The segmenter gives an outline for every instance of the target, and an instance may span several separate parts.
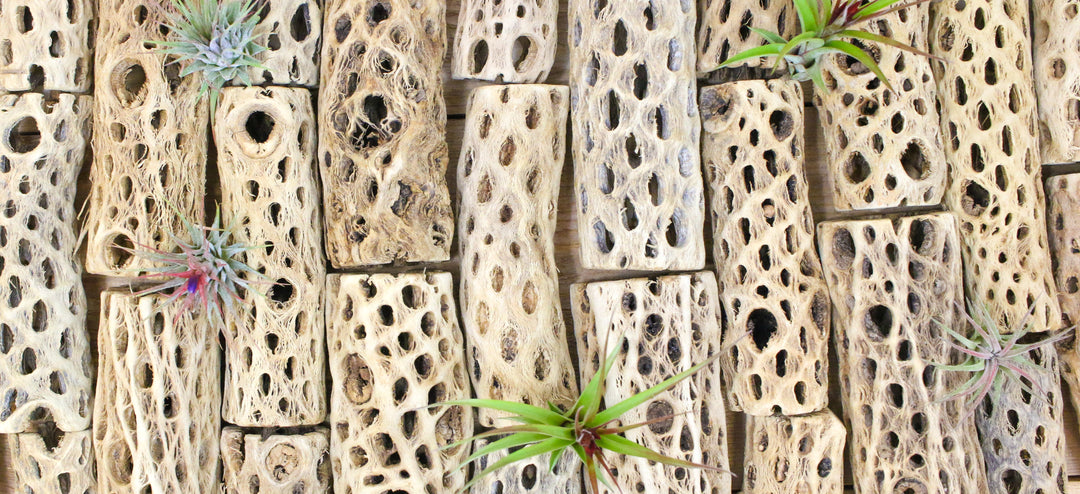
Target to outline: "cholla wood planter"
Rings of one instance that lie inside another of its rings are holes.
[[[248,72],[254,84],[279,85],[299,85],[307,87],[317,86],[319,82],[319,49],[322,32],[322,12],[319,0],[270,0],[263,3],[257,32],[265,36],[259,41],[269,49],[254,56],[266,69],[250,68]]]
[[[610,1],[574,0],[570,2],[571,76],[575,194],[581,261],[585,268],[613,270],[683,270],[704,268],[703,197],[699,161],[699,118],[695,103],[694,37],[695,13],[689,2],[658,2],[647,0]]]
[[[469,490],[473,494],[579,494],[581,490],[580,461],[576,455],[571,452],[566,452],[550,471],[550,455],[545,455],[513,463],[493,472],[480,480]],[[474,475],[506,456],[505,450],[482,457],[474,464]],[[478,450],[489,443],[485,440],[480,440],[475,443],[474,450]]]
[[[86,226],[87,240],[86,268],[90,273],[118,276],[130,276],[150,266],[150,262],[123,249],[143,245],[168,251],[176,247],[169,234],[186,235],[177,211],[197,221],[202,220],[207,143],[208,99],[199,97],[200,78],[196,75],[180,78],[180,66],[169,63],[166,57],[146,48],[144,41],[164,40],[159,24],[167,20],[159,3],[147,0],[118,0],[100,4],[95,66],[94,160],[90,176],[92,185]]]
[[[1047,247],[1039,151],[1035,127],[1035,102],[1031,79],[1030,42],[1028,38],[1028,10],[1009,2],[970,0],[933,4],[929,51],[945,60],[934,65],[947,163],[953,165],[944,205],[959,218],[967,296],[984,301],[1001,328],[1010,332],[1035,305],[1034,332],[1060,328],[1060,315]]]
[[[849,444],[851,466],[857,492],[905,493],[910,492],[986,492],[986,481],[973,422],[963,419],[965,412],[963,399],[941,401],[950,391],[961,384],[948,373],[934,371],[933,365],[951,362],[946,338],[938,323],[957,329],[964,323],[957,304],[963,300],[959,243],[954,217],[946,212],[891,220],[862,220],[821,223],[818,230],[819,246],[833,301],[833,318],[845,417],[852,434]]]
[[[165,305],[167,295],[155,295],[138,297],[125,290],[108,290],[101,295],[101,323],[98,335],[98,372],[94,414],[94,438],[99,492],[154,492],[219,493],[220,357],[216,333],[201,313],[183,311],[179,303]]]
[[[224,467],[224,492],[230,494],[257,494],[261,492],[303,494],[326,493],[330,491],[330,471],[328,430],[324,428],[318,428],[311,432],[303,434],[280,434],[270,435],[246,434],[238,427],[226,427],[221,434],[221,448]]]
[[[245,293],[243,302],[226,315],[227,348],[223,418],[232,424],[250,427],[313,425],[323,422],[326,414],[324,324],[322,304],[325,281],[317,178],[314,173],[315,127],[309,91],[301,88],[251,88],[225,88],[215,121],[215,137],[222,188],[223,215],[240,225],[233,238],[244,245],[268,245],[245,253],[247,263],[265,275],[270,282]]]
[[[546,79],[554,61],[558,38],[556,24],[559,8],[559,1],[518,0],[463,0],[461,7],[454,43],[452,63],[452,74],[455,79],[478,79],[509,83],[531,83],[542,82]]]
[[[743,494],[807,493],[828,494],[842,494],[844,489],[843,455],[847,432],[841,421],[827,409],[812,414],[794,417],[782,416],[759,417],[747,416],[746,455],[744,469]]]
[[[0,220],[0,269],[5,274],[0,281],[0,433],[31,432],[39,422],[53,421],[61,431],[78,431],[90,428],[92,392],[91,357],[85,322],[86,303],[79,264],[73,261],[78,242],[73,226],[76,184],[89,138],[90,97],[61,94],[56,101],[46,101],[41,94],[0,95],[0,179],[0,190],[4,190],[4,208]]]
[[[24,91],[60,91],[80,93],[88,91],[90,87],[91,38],[93,34],[93,2],[89,0],[75,0],[63,2],[52,0],[17,0],[13,2],[6,2],[0,13],[0,89],[7,92]]]
[[[95,481],[91,430],[77,432],[61,433],[51,437],[35,433],[10,434],[6,438],[8,453],[12,461],[11,467],[14,474],[14,485],[19,486],[19,491],[29,494],[93,494]]]
[[[583,383],[591,378],[601,360],[622,337],[627,338],[609,376],[605,401],[614,404],[704,360],[710,350],[719,348],[720,328],[714,310],[696,308],[716,303],[715,277],[709,272],[692,274],[573,285],[572,304]],[[673,387],[650,402],[622,416],[622,424],[631,424],[675,414],[673,419],[625,433],[627,438],[662,454],[695,462],[704,462],[703,447],[707,447],[711,465],[728,468],[724,424],[716,418],[724,416],[723,399],[706,399],[706,394],[719,395],[716,391],[703,393],[703,374],[717,383],[719,369],[714,367]],[[619,484],[632,492],[662,492],[709,493],[730,491],[730,479],[723,474],[679,467],[669,467],[630,457],[610,456],[609,460],[617,474]],[[701,423],[701,417],[712,417],[712,425]]]
[[[803,166],[803,96],[798,84],[788,80],[734,82],[702,89],[701,110],[704,120],[703,157],[710,190],[714,253],[727,323],[723,363],[725,384],[732,408],[752,415],[805,414],[826,408],[828,401],[829,298],[813,239],[813,222]]]
[[[1038,96],[1041,153],[1043,163],[1055,163],[1080,161],[1080,63],[1076,62],[1080,48],[1080,19],[1077,15],[1080,5],[1074,0],[1038,0],[1033,2],[1034,24],[1034,63],[1035,85]]]
[[[824,64],[823,76],[829,89],[815,91],[817,106],[821,109],[827,160],[834,184],[833,202],[838,209],[871,209],[904,206],[926,206],[940,204],[946,187],[947,168],[941,140],[940,121],[935,109],[936,94],[930,60],[925,57],[882,44],[872,44],[869,49],[878,57],[880,68],[897,91],[891,91],[868,69],[860,63],[850,64],[846,56],[829,57]],[[923,50],[927,49],[927,26],[929,22],[929,4],[922,4],[868,23],[862,28]]]
[[[334,383],[331,398],[331,454],[336,492],[454,492],[465,484],[467,472],[456,468],[469,454],[467,446],[440,449],[472,435],[474,418],[472,408],[452,407],[425,408],[436,403],[470,397],[461,335],[457,323],[451,275],[442,271],[422,274],[329,275],[327,283],[327,326],[330,367]]]
[[[428,262],[448,260],[453,233],[453,220],[445,174],[449,160],[445,137],[445,111],[440,70],[445,50],[444,0],[383,0],[368,2],[328,0],[326,4],[319,107],[319,151],[325,207],[327,254],[334,267],[343,268],[403,261]]]
[[[542,405],[551,402],[568,408],[576,395],[577,385],[567,343],[560,302],[554,244],[559,183],[564,160],[566,119],[569,95],[566,87],[538,85],[490,86],[475,89],[470,97],[458,178],[461,201],[459,232],[463,262],[461,285],[462,310],[473,382],[477,396]],[[491,427],[498,414],[480,411],[481,424]]]
[[[754,27],[779,34],[787,40],[797,31],[797,17],[792,0],[697,0],[700,22],[697,35],[697,73],[702,77],[715,70],[728,58],[748,49],[763,45],[767,42],[748,28]],[[741,66],[750,68],[771,69],[776,60],[769,58],[753,58],[745,61]]]

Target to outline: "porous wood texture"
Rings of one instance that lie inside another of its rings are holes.
[[[625,270],[688,270],[704,268],[703,216],[704,204],[699,159],[699,117],[695,103],[694,30],[696,16],[692,2],[570,0],[571,104],[573,131],[575,202],[582,265],[587,269]]]
[[[89,0],[58,1],[54,0],[17,0],[12,2],[6,2],[0,12],[0,90],[13,92],[18,91],[60,91],[78,93],[90,90],[93,25],[93,2]]]
[[[710,191],[713,246],[727,324],[723,362],[725,385],[732,409],[760,416],[776,414],[797,415],[822,410],[828,403],[829,298],[813,239],[813,221],[803,167],[803,97],[798,83],[784,80],[734,82],[702,89],[701,110],[704,119],[703,156]]]
[[[602,359],[618,344],[622,346],[606,382],[605,402],[609,404],[617,403],[703,361],[709,350],[719,348],[720,330],[714,309],[699,309],[715,302],[715,279],[711,272],[573,285],[571,292],[582,383],[591,379]],[[713,420],[712,426],[701,423],[701,416],[720,417],[724,412],[722,399],[706,399],[701,387],[703,376],[697,375],[678,384],[649,402],[623,415],[620,422],[627,425],[673,415],[670,419],[624,433],[627,438],[664,455],[699,463],[704,461],[703,447],[708,447],[711,466],[728,469],[725,441],[724,423]],[[608,456],[619,484],[631,492],[658,492],[709,493],[730,490],[729,475],[679,467],[669,467],[630,457]],[[706,372],[714,383],[718,381],[718,366]],[[601,492],[613,492],[602,486]]]
[[[825,494],[841,494],[844,490],[844,448],[847,432],[843,423],[828,409],[798,417],[779,416],[761,417],[747,416],[746,452],[743,489],[744,494],[810,493]]]
[[[3,213],[0,217],[0,269],[4,274],[0,282],[0,433],[31,432],[39,422],[53,421],[62,431],[81,431],[90,427],[92,399],[92,374],[89,338],[85,327],[86,301],[81,278],[82,268],[74,259],[79,242],[74,228],[76,183],[89,139],[90,97],[62,94],[55,100],[45,100],[40,94],[0,95],[0,190],[4,191]]]
[[[930,51],[945,61],[934,65],[946,158],[952,168],[944,205],[959,218],[967,296],[984,301],[1004,332],[1013,330],[1034,305],[1033,332],[1060,328],[1060,312],[1051,272],[1044,219],[1045,210],[1038,143],[1035,131],[1035,101],[1031,78],[1031,56],[1026,2],[972,0],[935,3],[931,6]]]
[[[139,245],[170,251],[176,247],[170,235],[186,235],[178,212],[196,220],[202,220],[207,142],[208,109],[207,98],[199,97],[200,74],[180,77],[181,67],[170,59],[145,47],[144,42],[165,40],[159,25],[166,21],[164,5],[146,0],[119,0],[98,5],[99,34],[96,38],[94,136],[93,143],[94,159],[90,174],[91,188],[86,226],[87,238],[86,268],[90,273],[115,276],[130,276],[152,265],[149,261],[126,250]]]
[[[454,406],[426,407],[445,401],[470,397],[461,333],[458,327],[450,273],[439,272],[409,274],[329,275],[327,283],[327,325],[330,368],[334,383],[331,398],[331,453],[336,493],[397,492],[454,492],[463,486],[468,472],[456,469],[469,452],[465,445],[441,449],[472,435],[474,419],[472,409]]]
[[[225,88],[215,118],[215,141],[218,152],[218,170],[221,178],[223,215],[241,226],[234,232],[234,240],[244,245],[267,245],[245,253],[246,263],[266,276],[265,281],[244,293],[242,302],[226,315],[227,344],[223,417],[229,423],[249,427],[314,425],[323,422],[326,416],[324,322],[322,303],[325,277],[318,182],[314,172],[316,131],[310,95],[305,88]]]
[[[497,470],[479,480],[469,491],[473,494],[579,494],[581,490],[580,459],[571,452],[566,452],[550,470],[550,454],[536,457],[513,463]],[[491,464],[505,457],[507,453],[503,451],[487,455],[477,460],[474,467],[474,474],[480,472]],[[488,444],[488,440],[479,440],[475,443],[474,450],[478,450]]]
[[[312,87],[319,85],[319,50],[322,31],[322,11],[319,0],[269,0],[262,4],[257,32],[261,35],[260,42],[268,49],[254,56],[265,68],[250,68],[248,72],[254,84],[279,85],[297,85]]]
[[[727,432],[728,428],[726,398],[722,388],[722,365],[719,359],[713,361],[692,377],[700,400],[695,412],[701,437],[702,464],[730,470]],[[693,334],[695,364],[722,351],[721,331],[720,298],[717,281],[712,273],[690,274],[690,327]],[[710,470],[701,470],[702,479],[701,490],[702,494],[729,494],[732,490],[732,474]]]
[[[558,192],[564,156],[569,90],[564,86],[520,85],[479,87],[471,94],[458,177],[461,201],[459,233],[464,264],[461,279],[461,302],[473,384],[478,398],[497,399],[543,405],[549,402],[569,408],[577,394],[577,385],[568,346],[561,308],[554,245]],[[480,424],[491,427],[502,414],[480,411]]]
[[[531,83],[542,82],[546,79],[554,61],[558,36],[556,25],[560,2],[539,0],[463,0],[461,7],[454,42],[452,62],[452,74],[455,79],[477,79],[507,83]]]
[[[1047,189],[1049,207],[1048,222],[1048,231],[1059,302],[1061,307],[1063,323],[1068,327],[1080,322],[1080,264],[1080,217],[1076,213],[1080,208],[1080,174],[1053,176],[1047,180]]]
[[[797,17],[792,0],[697,0],[700,23],[697,35],[697,73],[702,77],[715,70],[730,57],[752,48],[766,44],[767,40],[751,31],[751,27],[776,33],[788,40],[797,30]],[[743,67],[771,69],[775,62],[774,58],[759,57],[749,59],[738,65]]]
[[[936,94],[930,59],[898,48],[869,42],[868,49],[895,90],[890,89],[864,65],[844,56],[827,57],[822,70],[826,88],[814,90],[815,101],[821,112],[828,165],[833,176],[833,203],[839,209],[872,209],[906,206],[926,206],[939,204],[944,194],[948,172],[941,137],[939,116],[935,110]],[[923,3],[869,22],[860,28],[926,51],[930,4]]]
[[[14,480],[19,492],[27,494],[91,494],[95,492],[94,462],[91,439],[92,435],[91,430],[76,432],[60,433],[55,436],[48,437],[35,433],[10,434],[6,438],[7,444],[13,464]]]
[[[319,111],[319,143],[326,221],[327,254],[334,267],[342,268],[397,262],[431,262],[448,260],[454,225],[445,177],[448,161],[445,133],[445,113],[439,64],[445,53],[444,0],[384,0],[361,2],[330,0],[326,3]]]
[[[124,289],[104,291],[101,297],[101,322],[98,335],[98,371],[94,413],[94,442],[99,492],[152,492],[219,493],[220,357],[217,334],[202,314],[183,310],[180,303],[166,305],[167,295],[135,296]]]
[[[962,302],[960,247],[955,218],[946,212],[891,220],[860,220],[820,223],[818,230],[820,251],[831,294],[837,356],[845,420],[852,431],[848,446],[856,493],[961,492],[985,492],[987,486],[976,433],[962,399],[942,399],[960,384],[951,373],[935,371],[934,364],[950,364],[949,337],[940,327],[961,328],[964,320],[957,304]]]
[[[1056,163],[1080,161],[1080,65],[1077,61],[1080,51],[1080,4],[1075,0],[1036,0],[1031,4],[1034,17],[1034,72],[1038,103],[1042,163]]]
[[[221,433],[221,448],[224,467],[224,492],[230,494],[278,493],[283,494],[310,494],[330,492],[331,473],[330,468],[328,431],[324,428],[318,428],[311,432],[303,434],[277,434],[271,435],[245,434],[241,428],[227,426]]]

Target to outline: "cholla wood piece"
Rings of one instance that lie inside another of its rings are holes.
[[[271,0],[264,2],[257,31],[266,37],[259,39],[268,49],[254,56],[266,69],[250,68],[248,72],[254,84],[279,85],[297,85],[314,88],[319,82],[319,49],[322,32],[322,12],[319,0]]]
[[[706,176],[711,192],[713,249],[728,326],[723,360],[725,385],[732,408],[753,415],[799,415],[821,410],[828,404],[829,297],[813,240],[813,220],[803,168],[803,96],[798,84],[787,80],[734,82],[702,89],[701,110],[704,120],[703,154]]]
[[[90,97],[61,94],[54,101],[46,101],[41,94],[0,95],[0,185],[4,193],[4,208],[0,220],[0,351],[0,433],[30,432],[41,422],[52,421],[62,431],[80,431],[90,427],[93,388],[89,338],[85,327],[86,303],[79,265],[73,258],[78,247],[74,206],[77,180],[89,139]]]
[[[477,87],[470,96],[458,177],[461,200],[459,233],[464,264],[461,281],[462,310],[473,382],[478,397],[544,405],[549,402],[569,408],[577,394],[577,384],[568,348],[560,301],[554,243],[559,183],[564,160],[566,120],[569,95],[567,87],[539,85]],[[481,425],[492,426],[499,414],[480,411]]]
[[[779,34],[787,40],[797,31],[797,15],[791,0],[696,0],[701,17],[697,35],[697,71],[699,76],[703,77],[718,69],[720,65],[730,57],[752,48],[765,44],[766,40],[748,29],[754,27]],[[745,61],[741,66],[752,68],[771,69],[776,60],[770,58],[753,58]]]
[[[826,409],[812,414],[794,417],[782,416],[747,416],[746,453],[743,482],[743,494],[809,493],[824,494],[840,494],[844,492],[843,455],[847,432],[843,424],[830,410]]]
[[[580,459],[572,452],[568,451],[560,459],[553,470],[549,470],[550,462],[550,455],[545,455],[513,463],[493,472],[483,478],[470,488],[471,494],[579,494],[581,490]],[[506,456],[505,450],[479,458],[474,467],[474,472],[478,472]],[[489,443],[485,440],[477,440],[474,449],[478,450]]]
[[[445,50],[444,18],[445,0],[384,0],[364,2],[328,0],[326,4],[319,107],[319,150],[325,208],[327,254],[334,267],[341,268],[397,262],[431,262],[448,260],[454,227],[446,176],[448,153],[445,137],[445,111],[440,70]]]
[[[454,41],[452,64],[452,74],[455,79],[477,79],[507,83],[531,83],[542,82],[546,79],[554,61],[558,38],[556,24],[560,2],[537,0],[463,0]]]
[[[722,363],[717,359],[693,376],[701,402],[695,411],[701,436],[700,444],[703,464],[730,470],[729,462],[725,395],[722,390]],[[722,350],[721,318],[718,312],[721,300],[716,279],[712,272],[690,273],[691,327],[695,346],[693,355],[700,361],[708,358]],[[731,492],[732,475],[710,470],[702,470],[702,494],[727,494]]]
[[[271,284],[258,285],[244,294],[244,300],[226,315],[227,348],[223,418],[231,424],[250,427],[315,425],[323,422],[326,414],[324,324],[322,304],[325,283],[318,184],[314,169],[316,128],[307,88],[258,88],[225,88],[215,119],[215,137],[222,188],[223,215],[239,225],[233,239],[245,245],[268,245],[245,253],[247,264],[263,273]]]
[[[823,73],[827,90],[815,89],[815,100],[822,113],[826,158],[834,182],[833,202],[838,209],[873,209],[906,206],[940,205],[946,186],[947,168],[941,140],[940,121],[935,108],[937,97],[929,58],[882,44],[869,44],[870,51],[878,58],[880,67],[896,91],[891,91],[868,69],[860,63],[851,64],[845,55],[826,58]],[[892,38],[921,50],[927,50],[927,28],[929,21],[929,5],[924,3],[867,23],[863,28],[873,33]]]
[[[1003,330],[1011,331],[1035,305],[1034,332],[1060,328],[1060,315],[1046,240],[1045,211],[1038,142],[1035,132],[1035,101],[1031,78],[1031,53],[1028,35],[1028,9],[1012,1],[970,0],[958,2],[933,3],[929,51],[945,60],[934,65],[946,158],[951,167],[950,183],[945,195],[945,207],[958,216],[962,241],[967,296],[984,301]]]
[[[1080,162],[1080,64],[1076,61],[1080,53],[1080,4],[1075,0],[1035,0],[1032,5],[1034,16],[1034,63],[1035,85],[1038,96],[1041,153],[1043,163]]]
[[[200,79],[198,73],[181,79],[179,65],[145,46],[146,41],[164,40],[159,24],[166,21],[162,4],[145,0],[118,0],[99,4],[99,27],[96,41],[94,135],[93,143],[94,159],[90,174],[91,186],[87,224],[86,268],[90,273],[117,276],[130,276],[151,266],[149,261],[124,249],[142,245],[169,251],[176,247],[169,234],[186,235],[177,211],[197,221],[202,220],[207,147],[208,99],[199,96]]]
[[[973,422],[967,419],[963,399],[943,400],[946,395],[962,383],[951,380],[951,373],[934,371],[933,366],[950,362],[948,337],[938,324],[957,329],[964,322],[957,304],[962,302],[960,247],[955,218],[946,212],[891,220],[859,220],[822,223],[818,229],[819,245],[833,303],[833,318],[844,414],[852,434],[849,445],[852,474],[858,492],[904,493],[909,492],[985,492],[987,485]]]
[[[6,2],[0,13],[0,90],[7,92],[24,91],[60,91],[77,93],[86,92],[90,89],[91,75],[90,64],[91,60],[93,28],[93,2],[89,0],[75,0],[63,2],[52,0],[17,0],[12,2]]]
[[[94,462],[91,439],[92,435],[90,430],[77,432],[59,433],[52,437],[36,433],[10,434],[6,439],[14,479],[9,478],[13,485],[19,486],[17,491],[29,494],[91,494],[95,492]]]
[[[701,301],[711,303],[708,296],[702,297],[691,287],[701,283],[716,283],[710,272],[691,275],[676,275],[657,278],[577,284],[572,287],[572,304],[583,383],[591,378],[602,358],[611,352],[609,345],[617,345],[622,337],[626,339],[609,376],[605,401],[614,404],[704,360],[708,346],[695,339],[698,332],[716,348],[720,333],[716,318],[694,320],[704,313],[693,306]],[[704,400],[699,386],[702,380],[698,376],[680,383],[649,402],[622,416],[622,423],[631,424],[675,414],[673,419],[625,433],[627,438],[662,454],[694,462],[703,461],[702,445],[717,446],[716,441],[703,436],[704,427],[699,423],[701,408],[718,404],[722,407],[722,400]],[[638,459],[612,455],[607,458],[617,473],[618,483],[631,492],[656,492],[711,493],[713,477],[704,474],[701,470],[665,466]],[[709,451],[718,467],[726,467],[726,451]],[[723,416],[724,409],[708,411],[711,417]],[[600,492],[612,492],[604,487]]]
[[[94,408],[94,438],[99,492],[140,492],[219,493],[220,358],[217,334],[202,313],[184,311],[179,303],[166,305],[166,295],[135,296],[125,289],[104,291],[101,296],[101,323],[98,335],[98,376]]]
[[[455,492],[465,484],[467,472],[456,468],[469,452],[465,445],[441,449],[472,435],[474,419],[471,407],[425,407],[445,401],[470,397],[461,333],[458,327],[450,273],[432,272],[422,274],[329,275],[327,285],[327,324],[330,367],[334,383],[331,398],[331,451],[335,491],[343,494],[373,492]]]
[[[221,434],[221,448],[224,467],[224,492],[228,494],[256,494],[260,493],[311,494],[330,492],[330,471],[328,430],[322,427],[303,434],[276,434],[270,435],[246,434],[238,427],[226,427]]]
[[[1049,199],[1048,229],[1058,296],[1064,324],[1068,326],[1080,323],[1080,218],[1076,213],[1080,208],[1080,174],[1054,176],[1047,180],[1047,192]]]
[[[571,77],[575,197],[581,261],[585,268],[612,270],[687,270],[704,268],[704,202],[699,160],[699,116],[697,111],[693,32],[696,16],[692,2],[659,2],[648,0],[594,1],[572,0],[570,6]]]

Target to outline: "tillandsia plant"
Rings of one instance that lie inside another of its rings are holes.
[[[775,33],[752,27],[750,29],[767,40],[768,44],[743,51],[727,59],[720,67],[726,67],[752,58],[763,57],[776,57],[776,62],[772,70],[778,69],[781,61],[786,61],[790,76],[797,81],[811,80],[820,88],[825,88],[820,61],[826,55],[836,53],[844,54],[853,58],[867,67],[892,91],[892,86],[871,55],[862,48],[844,39],[851,39],[881,43],[931,58],[937,58],[930,54],[890,38],[854,28],[860,24],[930,0],[915,0],[899,5],[893,5],[901,0],[835,0],[793,0],[800,23],[801,33],[788,40]]]
[[[460,469],[488,454],[503,450],[511,450],[508,455],[491,464],[476,475],[462,488],[462,493],[485,476],[509,464],[550,453],[549,470],[553,470],[568,449],[573,451],[584,465],[592,492],[598,492],[598,482],[621,491],[611,467],[605,456],[605,452],[637,457],[667,465],[692,468],[703,468],[728,473],[722,469],[665,456],[638,444],[622,436],[624,432],[672,419],[674,414],[631,425],[619,425],[621,415],[643,404],[699,371],[717,358],[718,354],[646,390],[605,409],[601,405],[605,393],[606,379],[622,346],[617,344],[615,350],[601,363],[599,369],[586,386],[571,408],[564,410],[550,403],[547,408],[514,402],[484,399],[473,399],[443,402],[433,406],[452,405],[485,408],[510,414],[507,420],[521,424],[496,428],[461,441],[448,445],[444,449],[457,447],[484,438],[504,436],[477,450],[460,465]]]

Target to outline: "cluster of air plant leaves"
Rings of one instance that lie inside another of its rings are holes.
[[[846,40],[851,39],[880,43],[932,58],[936,58],[930,54],[890,38],[855,28],[860,24],[930,0],[915,0],[899,5],[893,5],[901,0],[835,0],[793,0],[800,23],[801,33],[788,40],[775,33],[752,27],[750,29],[767,40],[768,44],[743,51],[727,59],[720,67],[726,67],[749,59],[761,57],[775,57],[776,61],[773,70],[777,69],[782,61],[786,61],[790,76],[797,81],[811,80],[820,88],[825,89],[825,85],[821,70],[821,60],[825,55],[838,53],[850,56],[867,67],[892,91],[892,86],[871,55],[862,48]]]
[[[545,408],[510,401],[475,399],[443,402],[433,406],[463,406],[483,408],[511,414],[506,420],[520,424],[496,428],[461,441],[448,445],[444,449],[454,448],[484,438],[502,437],[478,449],[460,465],[459,469],[489,454],[503,450],[511,450],[508,454],[478,473],[462,488],[462,493],[485,476],[510,464],[550,453],[549,470],[553,470],[567,450],[573,451],[584,465],[592,492],[598,492],[598,482],[621,492],[605,452],[642,458],[654,462],[677,467],[702,468],[728,473],[722,469],[669,457],[653,451],[622,436],[624,432],[672,419],[674,414],[631,425],[619,425],[620,417],[627,412],[643,404],[709,365],[718,354],[646,390],[602,410],[607,377],[621,348],[621,344],[606,358],[573,405],[565,410],[550,404]]]
[[[1073,328],[1064,329],[1033,343],[1021,343],[1022,339],[1030,333],[1033,324],[1032,317],[1036,307],[1035,303],[1012,334],[1003,334],[987,307],[968,300],[968,311],[963,311],[967,322],[975,331],[968,337],[938,321],[938,323],[955,341],[947,340],[948,344],[966,357],[964,362],[953,365],[935,365],[940,370],[972,373],[971,377],[963,384],[946,395],[941,401],[956,399],[966,399],[967,412],[964,419],[972,415],[979,405],[991,391],[1000,392],[1000,388],[1007,380],[1012,381],[1034,396],[1044,396],[1047,390],[1039,389],[1037,374],[1047,371],[1031,360],[1029,352],[1053,345],[1069,337]],[[1036,388],[1032,390],[1027,383]]]

